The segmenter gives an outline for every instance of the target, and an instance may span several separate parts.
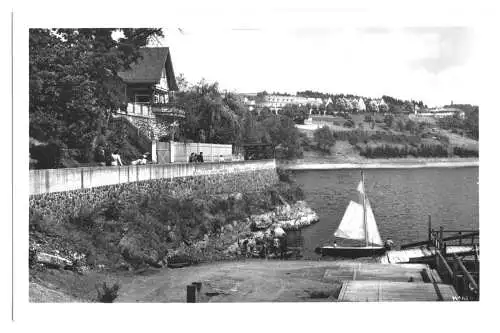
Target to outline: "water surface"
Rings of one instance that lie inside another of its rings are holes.
[[[479,229],[479,200],[478,185],[479,169],[475,167],[461,168],[384,169],[365,170],[365,187],[383,240],[392,239],[397,245],[427,239],[428,215],[431,215],[432,225],[436,228],[442,226],[446,229]],[[302,230],[306,257],[312,256],[314,248],[333,239],[333,234],[340,222],[350,200],[358,200],[356,188],[360,180],[360,170],[309,170],[307,171],[294,171],[295,178],[304,190],[308,204],[319,214],[320,222]]]

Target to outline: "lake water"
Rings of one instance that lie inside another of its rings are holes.
[[[427,239],[428,215],[431,215],[433,229],[442,226],[446,229],[479,229],[479,170],[476,166],[468,168],[433,168],[411,169],[377,169],[365,170],[365,188],[377,222],[382,239],[392,239],[396,245]],[[333,235],[341,220],[349,201],[358,199],[356,188],[360,180],[360,170],[311,170],[307,171],[294,171],[295,178],[306,194],[306,201],[318,214],[320,218],[319,222],[302,230],[305,257],[315,257],[314,248],[333,240]]]

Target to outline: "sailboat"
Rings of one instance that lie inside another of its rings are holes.
[[[333,256],[354,258],[359,257],[364,257],[384,254],[386,250],[382,242],[371,206],[366,194],[364,183],[364,174],[361,170],[361,180],[357,188],[360,198],[360,204],[354,201],[350,201],[339,226],[333,235],[340,238],[364,242],[364,246],[337,246],[336,244],[317,247],[315,252],[324,256]]]

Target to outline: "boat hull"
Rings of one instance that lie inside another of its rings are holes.
[[[321,247],[316,247],[315,252],[323,256],[327,256],[349,258],[354,258],[367,257],[378,256],[383,255],[386,251],[386,247],[356,247],[325,246]]]

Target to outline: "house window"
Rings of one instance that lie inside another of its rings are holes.
[[[136,93],[135,98],[135,103],[150,103],[151,101],[151,96],[149,95],[137,95]]]

